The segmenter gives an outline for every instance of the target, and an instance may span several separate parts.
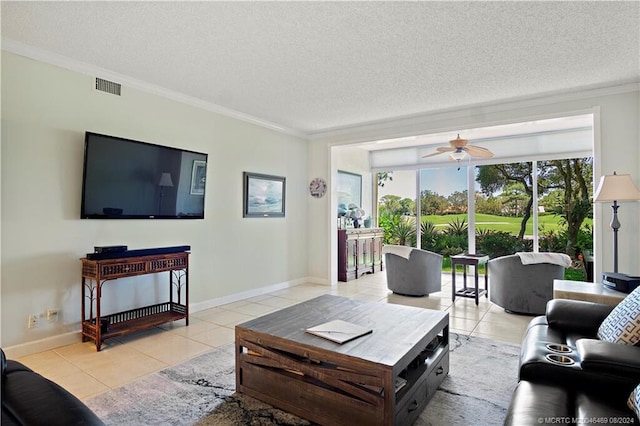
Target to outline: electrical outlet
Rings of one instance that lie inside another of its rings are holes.
[[[48,322],[50,323],[57,322],[59,317],[59,310],[57,309],[50,309],[46,311],[46,317]]]
[[[28,320],[28,328],[37,328],[39,324],[39,315],[37,314],[30,314]]]

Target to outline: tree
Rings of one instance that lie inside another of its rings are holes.
[[[538,203],[539,207],[543,208],[545,212],[552,212],[556,210],[562,206],[564,202],[564,190],[558,190],[552,189],[545,195],[540,198]]]
[[[420,192],[421,202],[421,215],[427,215],[444,214],[448,206],[447,198],[429,190],[425,190]]]
[[[592,163],[592,158],[584,159],[554,160],[549,162],[551,166],[555,167],[557,174],[551,178],[553,188],[563,188],[564,197],[563,204],[551,210],[563,218],[567,227],[567,238],[566,253],[575,258],[577,245],[580,229],[584,220],[592,215],[592,208],[590,199],[591,193],[591,186],[586,183],[592,181],[593,172]]]
[[[468,202],[467,195],[469,191],[465,190],[463,191],[457,191],[452,193],[447,199],[449,206],[449,211],[456,214],[463,213],[467,213],[468,209]]]
[[[492,195],[497,192],[507,189],[508,184],[519,183],[526,196],[525,206],[521,210],[523,213],[523,217],[518,235],[518,239],[523,239],[526,229],[526,225],[531,215],[531,208],[533,204],[532,171],[532,162],[524,162],[520,163],[502,164],[486,166],[480,166],[476,180],[481,186],[481,191],[487,195]],[[511,201],[515,201],[515,197]]]
[[[393,178],[392,176],[393,172],[378,172],[377,174],[378,186],[383,188],[387,180],[392,182]]]
[[[503,211],[507,216],[516,217],[525,215],[525,209],[531,196],[528,195],[522,184],[518,183],[508,183],[505,187],[500,197],[503,205]]]
[[[590,216],[592,209],[590,201],[591,187],[588,183],[592,181],[593,171],[593,158],[579,158],[575,159],[538,161],[538,193],[541,198],[551,191],[559,191],[562,196],[562,202],[554,206],[550,206],[549,210],[561,216],[564,220],[567,227],[567,236],[566,253],[574,257],[580,229],[585,218]],[[522,239],[526,228],[526,224],[530,217],[533,203],[532,172],[532,162],[484,166],[480,166],[476,180],[481,186],[482,192],[488,195],[507,190],[511,184],[517,183],[521,184],[527,199],[522,213],[523,217],[518,238]]]
[[[380,215],[388,214],[389,215],[397,215],[397,213],[401,208],[400,201],[401,197],[394,195],[386,195],[381,197],[379,201],[379,211]]]
[[[401,207],[401,211],[400,214],[405,215],[412,215],[412,216],[416,214],[416,204],[414,200],[408,198],[404,198],[399,201]]]
[[[481,193],[476,193],[476,201],[475,208],[476,212],[480,214],[499,215],[503,215],[503,206],[501,201],[496,197],[491,196],[487,197]]]
[[[399,196],[393,195],[386,195],[381,197],[379,201],[379,209],[380,215],[386,214],[391,215],[398,215],[402,216],[407,215],[415,215],[416,208],[415,201],[408,198],[401,199]]]

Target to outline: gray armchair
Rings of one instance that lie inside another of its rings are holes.
[[[565,267],[557,264],[543,263],[524,265],[518,255],[510,255],[492,259],[488,262],[490,301],[509,312],[532,315],[544,315],[547,302],[553,299],[553,279],[563,279]]]
[[[385,259],[385,263],[388,289],[397,294],[411,296],[424,296],[430,293],[441,291],[442,267],[442,256],[436,253],[411,247],[387,245],[383,247],[383,252]]]

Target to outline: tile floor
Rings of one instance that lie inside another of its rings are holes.
[[[83,400],[165,368],[177,364],[222,345],[233,342],[235,325],[293,304],[327,293],[364,300],[401,304],[448,311],[450,315],[450,332],[482,337],[519,344],[525,328],[532,317],[509,314],[483,297],[477,307],[471,298],[457,298],[454,304],[451,300],[451,276],[444,273],[442,291],[426,297],[418,298],[397,296],[387,290],[385,273],[377,273],[346,283],[340,283],[335,287],[312,284],[304,284],[191,314],[188,328],[183,321],[165,324],[156,328],[119,338],[110,339],[105,342],[101,351],[97,353],[94,342],[78,343],[16,359],[64,387],[79,398]]]

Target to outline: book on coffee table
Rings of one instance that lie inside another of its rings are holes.
[[[341,344],[352,340],[370,333],[372,333],[372,329],[341,320],[333,320],[304,330],[309,333]]]

